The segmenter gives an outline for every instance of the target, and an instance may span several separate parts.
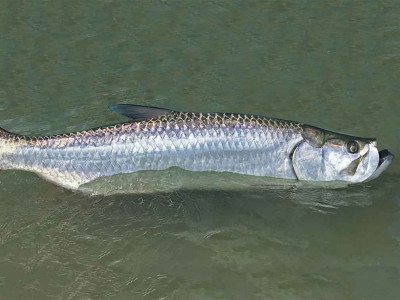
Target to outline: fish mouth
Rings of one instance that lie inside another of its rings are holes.
[[[374,172],[366,181],[369,181],[376,178],[385,170],[386,170],[389,165],[390,165],[394,158],[394,154],[393,154],[389,151],[386,149],[379,151],[379,160],[378,165],[375,171]]]
[[[388,159],[393,160],[394,156],[393,154],[386,149],[379,151],[379,161],[377,169],[378,168],[379,168],[384,162],[388,160]]]

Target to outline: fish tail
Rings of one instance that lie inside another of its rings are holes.
[[[0,127],[0,138],[3,138],[7,133],[8,132],[4,129]]]
[[[9,139],[14,137],[16,135],[0,127],[0,171],[8,168],[6,167],[2,156],[7,152],[7,146],[9,143]]]
[[[0,127],[0,140],[5,140],[13,136],[15,135],[6,130]]]
[[[7,131],[0,127],[0,171],[2,171],[3,167],[2,169],[1,157],[2,153],[4,150],[4,140],[6,139]]]

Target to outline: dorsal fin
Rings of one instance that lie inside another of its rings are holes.
[[[136,122],[144,121],[164,115],[172,113],[172,110],[156,107],[136,105],[124,104],[118,104],[114,105],[109,105],[109,109],[114,112],[118,113],[127,117]]]

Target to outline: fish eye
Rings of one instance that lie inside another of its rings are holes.
[[[347,150],[348,152],[353,154],[358,152],[359,150],[359,146],[357,142],[353,140],[347,143]]]

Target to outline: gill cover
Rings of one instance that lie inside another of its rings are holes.
[[[299,180],[314,181],[337,181],[360,182],[364,181],[373,175],[378,166],[379,160],[379,154],[376,146],[376,142],[372,139],[364,139],[335,133],[312,127],[304,127],[302,135],[304,139],[295,150],[293,156],[293,165],[296,175]],[[349,143],[356,143],[357,147],[357,151],[349,150]]]

